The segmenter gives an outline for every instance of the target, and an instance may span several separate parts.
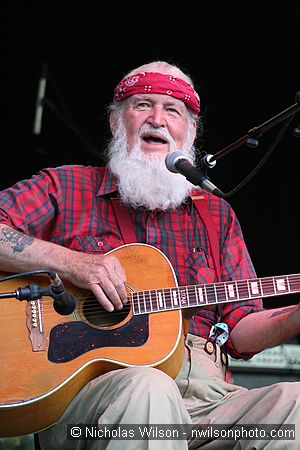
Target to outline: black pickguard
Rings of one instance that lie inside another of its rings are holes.
[[[50,335],[48,353],[48,357],[51,362],[58,363],[62,363],[70,361],[83,354],[92,350],[103,347],[135,347],[144,345],[148,339],[149,335],[149,325],[148,314],[133,316],[128,322],[117,328],[107,330],[94,328],[83,322],[70,322],[57,325],[51,330]]]

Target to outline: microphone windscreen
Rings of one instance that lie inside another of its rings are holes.
[[[175,151],[173,151],[167,154],[165,160],[165,164],[168,170],[174,173],[178,173],[178,171],[175,165],[177,158],[181,157],[185,159],[187,159],[181,151],[177,150]]]

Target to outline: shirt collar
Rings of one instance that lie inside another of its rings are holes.
[[[115,193],[118,191],[117,186],[117,181],[116,176],[112,174],[112,173],[107,166],[106,168],[105,166],[103,176],[100,187],[97,194],[99,196],[103,196]]]
[[[107,195],[107,196],[118,193],[117,183],[117,179],[115,175],[113,174],[112,173],[108,167],[105,167],[104,170],[102,181],[97,195],[99,196],[103,196]],[[196,194],[196,197],[199,196],[199,190],[195,189],[194,188],[190,196],[188,197],[187,202],[180,206],[184,209],[187,208],[187,210],[190,214],[192,207],[192,199]],[[200,196],[203,197],[203,195]]]

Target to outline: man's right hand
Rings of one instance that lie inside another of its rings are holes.
[[[128,298],[125,287],[126,279],[125,271],[118,259],[114,256],[109,254],[105,255],[93,255],[76,252],[71,265],[70,273],[66,276],[72,283],[78,287],[90,290],[95,296],[103,308],[108,311],[118,310],[122,309],[124,304],[128,303]]]

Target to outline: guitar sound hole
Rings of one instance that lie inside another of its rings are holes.
[[[105,327],[112,326],[118,324],[124,320],[128,315],[130,311],[130,305],[124,306],[122,310],[114,310],[113,312],[109,312],[102,308],[96,298],[89,296],[84,302],[82,310],[83,313],[88,322],[95,326],[100,326]]]

